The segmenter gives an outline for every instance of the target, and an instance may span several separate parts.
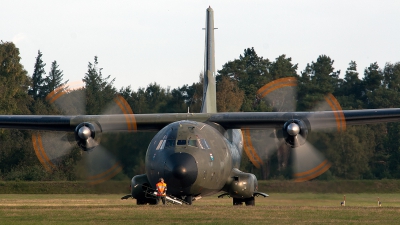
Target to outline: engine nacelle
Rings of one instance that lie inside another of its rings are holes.
[[[308,134],[308,129],[306,124],[304,121],[296,119],[291,119],[284,124],[282,131],[283,131],[283,135],[285,142],[293,148],[296,147],[300,146],[306,143],[306,139]]]
[[[82,150],[86,151],[90,150],[99,145],[100,141],[101,133],[101,129],[99,124],[95,123],[82,122],[75,129],[75,139],[78,145]]]
[[[157,200],[156,200],[155,196],[151,196],[150,192],[152,192],[152,189],[149,181],[146,174],[141,174],[143,175],[137,175],[132,178],[131,183],[131,194],[133,199],[134,197],[137,201],[137,204],[139,205],[148,204],[146,203],[153,204],[157,204]]]
[[[258,191],[258,183],[257,179],[254,174],[248,173],[243,172],[235,168],[232,171],[231,175],[224,187],[223,190],[225,191],[233,198],[245,199],[249,198],[254,197],[254,193]]]

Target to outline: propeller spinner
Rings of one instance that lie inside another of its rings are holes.
[[[295,119],[293,119],[286,122],[283,127],[283,136],[287,144],[291,146],[293,148],[298,147],[304,144],[305,144],[308,133],[308,129],[304,122],[301,120]]]
[[[85,122],[84,123],[80,123],[75,129],[75,139],[78,145],[82,150],[87,151],[92,149],[99,145],[100,139],[101,130],[99,126],[97,124],[97,130],[93,123],[89,123]]]

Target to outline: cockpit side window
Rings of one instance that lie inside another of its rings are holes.
[[[166,142],[165,146],[166,148],[169,147],[174,147],[175,146],[175,142],[176,140],[167,139]]]
[[[177,145],[186,145],[186,140],[177,140]]]
[[[198,147],[197,146],[197,139],[189,139],[188,142],[188,146]]]

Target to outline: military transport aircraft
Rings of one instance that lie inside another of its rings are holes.
[[[346,125],[356,125],[400,121],[400,108],[365,110],[342,110],[333,96],[327,96],[326,101],[333,111],[296,112],[292,111],[282,112],[251,112],[217,113],[216,104],[214,45],[214,26],[213,11],[210,6],[206,11],[206,40],[203,97],[201,113],[143,114],[134,114],[123,98],[116,101],[125,114],[63,116],[57,115],[0,115],[0,128],[67,132],[74,133],[76,143],[84,151],[90,150],[90,154],[103,151],[99,147],[101,133],[112,131],[158,131],[148,146],[145,161],[146,173],[132,177],[130,197],[136,198],[138,204],[156,204],[154,197],[148,194],[148,188],[154,188],[159,178],[163,177],[168,185],[168,195],[189,203],[204,196],[222,192],[221,197],[226,195],[233,198],[233,204],[255,205],[255,196],[268,196],[258,191],[258,183],[255,174],[242,172],[238,169],[243,149],[256,167],[263,163],[263,154],[270,154],[270,150],[264,149],[284,144],[290,146],[295,158],[294,165],[295,181],[304,181],[312,179],[329,169],[330,164],[306,141],[309,131],[333,128],[339,131],[345,129]],[[288,77],[274,81],[261,88],[258,93],[262,97],[271,98],[271,94],[284,88],[296,86],[296,79]],[[34,135],[32,139],[39,159],[48,170],[55,165],[43,146],[41,135]],[[113,176],[121,170],[119,163],[112,163],[110,167],[103,173],[93,176],[103,180]],[[55,99],[62,95],[63,90],[57,90],[49,97]],[[105,162],[97,161],[100,166]],[[52,150],[58,151],[58,146]]]

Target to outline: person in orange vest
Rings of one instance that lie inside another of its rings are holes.
[[[158,183],[156,184],[157,194],[157,203],[158,205],[161,199],[163,203],[164,206],[166,203],[166,197],[167,185],[168,184],[164,183],[164,179],[162,178],[160,178]]]

